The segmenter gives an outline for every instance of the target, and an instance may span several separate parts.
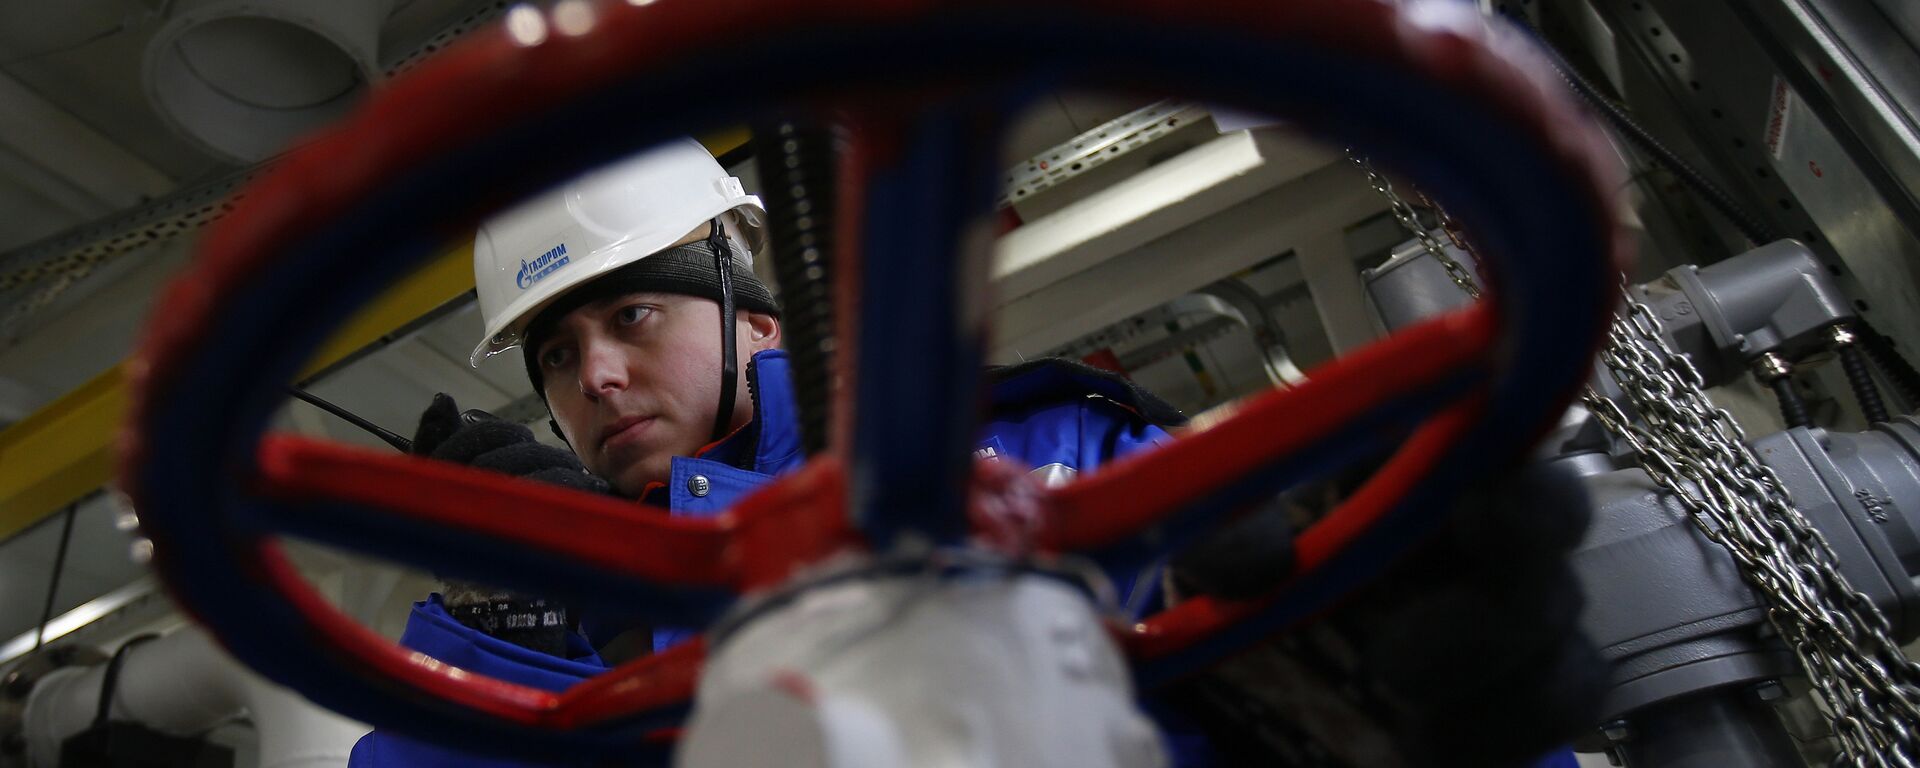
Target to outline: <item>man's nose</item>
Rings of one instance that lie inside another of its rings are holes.
[[[604,340],[592,340],[582,344],[579,350],[580,360],[580,383],[584,394],[591,399],[597,399],[613,392],[625,389],[628,385],[626,360],[617,345]]]

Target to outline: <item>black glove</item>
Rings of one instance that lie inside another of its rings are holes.
[[[1592,515],[1581,480],[1557,466],[1528,466],[1461,500],[1445,529],[1390,568],[1388,572],[1323,614],[1313,630],[1289,633],[1167,692],[1233,764],[1323,764],[1286,758],[1307,742],[1352,764],[1372,764],[1355,740],[1390,750],[1410,765],[1521,766],[1594,725],[1606,686],[1606,665],[1577,625],[1584,597],[1566,561]],[[1170,561],[1176,590],[1232,599],[1264,595],[1292,573],[1292,532],[1283,503],[1272,503],[1222,527]],[[1298,725],[1299,733],[1271,733],[1275,719]]]
[[[589,473],[576,456],[568,450],[537,442],[530,430],[524,426],[505,421],[479,410],[460,411],[451,396],[440,392],[422,415],[413,440],[413,450],[415,454],[592,493],[609,494],[609,483]]]
[[[412,443],[415,454],[592,493],[610,494],[609,484],[590,473],[570,451],[537,442],[529,429],[478,410],[460,411],[452,397],[440,392],[422,415]],[[556,601],[519,594],[443,576],[445,607],[456,620],[470,628],[523,647],[562,658],[567,657],[567,637],[571,620],[566,606]]]
[[[1266,594],[1292,574],[1294,567],[1293,526],[1283,500],[1273,500],[1205,534],[1197,541],[1172,557],[1169,564],[1175,591],[1182,596],[1206,595],[1229,600],[1251,599]]]
[[[1606,664],[1577,624],[1585,597],[1566,559],[1593,515],[1583,482],[1560,464],[1524,466],[1487,490],[1465,496],[1444,534],[1395,571],[1372,598],[1393,600],[1366,621],[1363,662],[1406,708],[1397,720],[1421,751],[1461,765],[1519,765],[1595,726],[1606,687]]]

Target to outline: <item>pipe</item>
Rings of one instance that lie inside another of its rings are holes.
[[[346,764],[353,745],[369,727],[327,711],[249,671],[221,650],[202,628],[188,627],[126,650],[113,693],[110,713],[113,720],[133,721],[170,735],[196,735],[243,715],[250,715],[259,739],[259,768],[337,768]],[[93,724],[107,666],[62,668],[46,675],[27,697],[23,721],[29,766],[57,766],[62,742]]]

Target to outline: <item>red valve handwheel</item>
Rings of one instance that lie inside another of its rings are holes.
[[[1337,137],[1420,183],[1475,235],[1493,285],[1480,305],[1404,331],[1314,372],[1302,387],[1264,394],[1233,419],[1046,496],[1042,545],[1066,551],[1148,545],[1233,503],[1328,469],[1326,457],[1370,429],[1425,422],[1363,491],[1300,538],[1302,574],[1284,595],[1239,606],[1196,601],[1143,623],[1126,644],[1143,660],[1198,653],[1313,610],[1441,519],[1431,498],[1517,453],[1561,412],[1603,331],[1627,241],[1614,224],[1611,197],[1618,175],[1603,141],[1522,38],[1451,3],[1401,7],[1374,0],[1290,2],[735,0],[596,5],[592,24],[485,30],[388,85],[353,116],[272,166],[205,237],[198,262],[166,291],[133,369],[137,396],[123,442],[122,474],[167,585],[241,660],[323,704],[384,727],[496,750],[572,749],[657,759],[660,732],[682,716],[697,674],[698,644],[645,659],[559,694],[481,677],[401,649],[341,616],[300,581],[274,542],[288,534],[676,622],[704,622],[734,594],[779,583],[797,568],[847,546],[887,546],[900,534],[950,540],[964,525],[965,448],[982,331],[968,286],[983,281],[983,260],[955,256],[989,197],[996,119],[1037,85],[1092,84],[1188,93],[1287,116],[1309,130]],[[834,448],[713,520],[684,520],[624,503],[408,457],[264,433],[285,381],[348,312],[507,202],[650,143],[759,112],[829,108],[853,113],[855,146],[844,170],[841,318],[886,316],[885,324],[849,322],[839,365],[848,389]]]

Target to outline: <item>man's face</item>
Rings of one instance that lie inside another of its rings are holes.
[[[585,466],[627,496],[637,496],[649,482],[663,482],[669,478],[671,457],[691,455],[711,441],[720,388],[719,308],[715,301],[673,294],[633,293],[581,306],[561,318],[536,351],[548,403],[566,438]],[[744,379],[747,359],[757,351],[778,347],[779,322],[770,316],[740,312],[736,323],[739,379],[731,430],[750,421],[753,409]]]

